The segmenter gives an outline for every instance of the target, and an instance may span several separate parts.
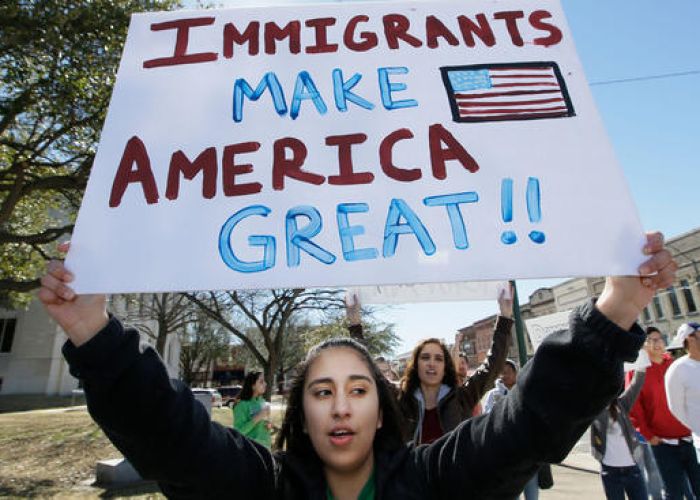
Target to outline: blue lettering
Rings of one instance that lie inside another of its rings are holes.
[[[243,118],[243,100],[244,96],[253,101],[257,101],[261,96],[267,87],[269,90],[277,113],[281,116],[286,115],[287,109],[284,94],[278,79],[274,72],[268,72],[263,77],[257,87],[254,91],[245,79],[240,78],[235,81],[233,95],[233,118],[234,122],[241,122]]]
[[[348,218],[348,213],[362,213],[370,211],[367,203],[346,203],[337,205],[337,219],[338,227],[344,259],[350,261],[376,259],[378,255],[378,251],[374,248],[355,249],[354,241],[354,237],[365,233],[364,226],[358,225],[350,226]]]
[[[298,206],[290,209],[286,215],[286,233],[287,255],[287,265],[290,267],[297,267],[300,263],[300,250],[303,250],[318,260],[326,264],[331,264],[336,260],[335,256],[310,240],[321,231],[323,225],[321,216],[316,208],[309,206]],[[300,229],[297,225],[297,216],[304,216],[310,220],[306,227]]]
[[[297,76],[294,92],[290,108],[290,117],[295,120],[298,116],[302,99],[303,100],[311,99],[319,113],[322,115],[327,112],[327,107],[313,81],[313,80],[307,71],[301,71]]]
[[[446,207],[452,230],[454,244],[457,249],[467,249],[469,245],[465,225],[459,208],[459,204],[464,203],[474,203],[479,200],[477,192],[464,192],[454,194],[426,197],[423,201],[426,206],[444,206]]]
[[[242,220],[250,216],[257,215],[265,217],[272,211],[267,207],[262,205],[254,205],[245,208],[237,212],[228,219],[222,227],[219,236],[219,252],[222,259],[227,266],[236,271],[248,273],[259,272],[274,267],[275,263],[276,242],[274,237],[267,235],[252,235],[247,238],[250,246],[264,247],[263,259],[259,261],[249,262],[242,261],[236,257],[231,247],[231,234],[236,225]]]
[[[342,69],[335,68],[332,72],[335,102],[337,109],[342,112],[347,111],[347,101],[352,102],[361,107],[368,110],[372,110],[375,105],[350,91],[358,84],[362,77],[359,73],[354,74],[348,81],[343,81]]]
[[[392,199],[388,212],[386,221],[384,234],[383,257],[389,257],[394,256],[398,240],[398,236],[401,234],[413,233],[416,237],[426,255],[431,255],[435,253],[436,248],[428,232],[418,217],[410,208],[404,200],[400,199]],[[406,220],[406,224],[400,222],[401,216]]]
[[[393,100],[391,93],[405,90],[407,87],[405,83],[398,83],[390,82],[389,75],[396,74],[408,74],[408,68],[404,67],[384,67],[378,69],[378,73],[381,99],[385,109],[390,110],[418,106],[418,102],[414,99],[397,100]]]

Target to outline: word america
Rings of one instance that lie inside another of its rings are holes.
[[[293,137],[286,137],[275,140],[272,147],[272,188],[276,191],[284,190],[286,177],[312,185],[328,184],[341,186],[371,184],[375,177],[371,171],[357,172],[352,159],[352,147],[364,144],[368,135],[361,133],[327,136],[324,145],[338,149],[338,174],[326,177],[305,168],[308,150],[303,141]],[[109,202],[111,208],[119,207],[126,190],[132,184],[140,184],[146,204],[156,204],[161,199],[146,146],[138,136],[133,136],[127,142],[113,181]],[[192,161],[180,150],[173,153],[169,164],[165,194],[166,198],[174,202],[179,196],[181,176],[190,181],[201,173],[203,199],[210,199],[216,197],[219,172],[216,147],[209,147],[204,150]],[[254,166],[241,160],[241,156],[257,152],[262,145],[258,142],[251,141],[227,145],[222,150],[220,177],[224,195],[228,197],[258,194],[264,186],[259,182],[241,182],[240,178],[253,172]],[[480,169],[477,162],[452,134],[440,124],[434,124],[428,127],[428,148],[430,155],[430,169],[433,177],[440,180],[447,179],[447,161],[456,161],[467,171],[474,173]],[[415,138],[412,131],[403,127],[390,133],[381,140],[378,149],[378,161],[385,176],[397,182],[411,182],[419,180],[423,175],[421,167],[395,165],[393,152],[398,143]]]
[[[460,15],[456,17],[456,26],[450,28],[435,15],[427,15],[421,28],[412,27],[408,17],[394,13],[384,15],[381,20],[382,26],[379,32],[362,30],[361,25],[371,21],[367,15],[353,16],[342,28],[342,36],[335,28],[338,19],[331,17],[304,19],[303,24],[311,33],[304,32],[304,40],[311,38],[303,48],[305,54],[338,53],[341,41],[346,49],[356,52],[367,52],[380,46],[380,34],[389,49],[398,50],[402,44],[416,48],[424,46],[434,50],[442,45],[475,47],[478,39],[485,47],[492,47],[500,43],[520,47],[533,44],[547,47],[560,43],[563,37],[561,29],[546,20],[553,18],[548,10],[535,10],[526,15],[523,10],[494,12],[490,17],[482,13],[472,16]],[[265,54],[272,55],[278,53],[278,43],[288,39],[287,51],[292,54],[298,54],[302,52],[302,20],[292,20],[282,27],[274,22],[251,21],[242,29],[232,22],[224,24],[222,36],[222,54],[225,59],[233,59],[236,45],[241,46],[247,44],[248,54],[253,57],[260,53],[261,43]],[[175,46],[172,55],[146,60],[142,66],[147,69],[168,66],[218,61],[220,53],[216,52],[188,52],[190,36],[196,36],[197,28],[204,29],[215,24],[216,17],[207,16],[152,23],[149,29],[154,32],[176,30]],[[526,40],[521,31],[523,22],[543,35]],[[508,41],[499,41],[493,27],[502,23],[508,32]]]

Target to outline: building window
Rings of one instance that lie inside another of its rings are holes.
[[[681,282],[682,289],[685,302],[688,313],[692,313],[697,312],[697,307],[694,301],[690,284],[685,278]]]
[[[664,314],[662,306],[660,299],[658,295],[655,295],[653,298],[654,312],[655,310],[656,319],[662,319],[664,318]]]
[[[651,320],[651,315],[648,306],[645,306],[643,310],[643,318],[644,322],[650,322]]]
[[[678,299],[676,292],[675,287],[672,286],[667,288],[672,309],[672,313],[675,318],[681,316],[681,311]]]
[[[7,353],[11,352],[12,345],[15,331],[16,323],[16,318],[0,318],[0,353]]]

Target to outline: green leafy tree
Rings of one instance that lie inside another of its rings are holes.
[[[168,10],[177,4],[172,0],[6,0],[0,4],[0,302],[20,303],[29,299],[23,294],[37,287],[45,260],[52,256],[55,241],[72,231],[73,223],[92,164],[101,127],[104,120],[131,13],[141,11]]]
[[[366,315],[363,319],[363,342],[369,351],[374,356],[389,356],[394,353],[400,344],[400,338],[395,332],[393,324],[379,322]],[[348,325],[345,318],[337,318],[332,322],[315,326],[308,326],[300,334],[303,341],[303,351],[306,352],[315,345],[323,341],[331,338],[348,336]]]

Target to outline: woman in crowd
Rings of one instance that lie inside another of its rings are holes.
[[[145,478],[157,480],[166,495],[175,498],[229,498],[237,495],[250,499],[400,499],[513,498],[542,462],[561,461],[597,415],[617,392],[622,380],[622,361],[634,359],[645,335],[634,322],[656,290],[672,284],[676,267],[659,234],[650,235],[645,250],[651,257],[642,267],[645,277],[608,278],[602,297],[575,310],[568,331],[556,332],[541,344],[532,362],[522,369],[518,384],[490,414],[467,420],[430,445],[415,447],[402,445],[386,383],[364,347],[350,339],[331,340],[312,349],[292,389],[280,440],[283,449],[273,454],[262,445],[212,421],[185,386],[169,379],[167,370],[155,350],[140,343],[139,334],[108,314],[104,295],[77,296],[69,286],[72,276],[60,262],[51,262],[38,295],[51,316],[69,336],[63,350],[72,374],[83,381],[90,413],[109,438]]]
[[[233,408],[234,428],[244,435],[252,439],[269,448],[271,447],[270,422],[270,408],[263,396],[266,390],[266,384],[263,373],[259,371],[248,372],[245,378],[238,403]]]
[[[642,472],[637,464],[643,462],[643,451],[636,436],[636,432],[629,417],[629,413],[644,385],[646,368],[651,364],[645,351],[641,350],[635,366],[635,372],[631,383],[620,396],[613,400],[608,407],[597,416],[591,427],[591,453],[601,464],[601,477],[606,495],[609,500],[624,500],[626,493],[628,500],[648,500],[647,490]]]
[[[483,395],[492,387],[506,360],[512,326],[512,294],[502,293],[498,299],[500,314],[497,319],[490,351],[486,359],[464,385],[458,384],[457,375],[452,355],[442,341],[436,338],[429,338],[418,343],[413,351],[401,383],[399,398],[399,405],[403,420],[404,438],[417,444],[429,444],[456,427],[463,421],[473,415]]]

